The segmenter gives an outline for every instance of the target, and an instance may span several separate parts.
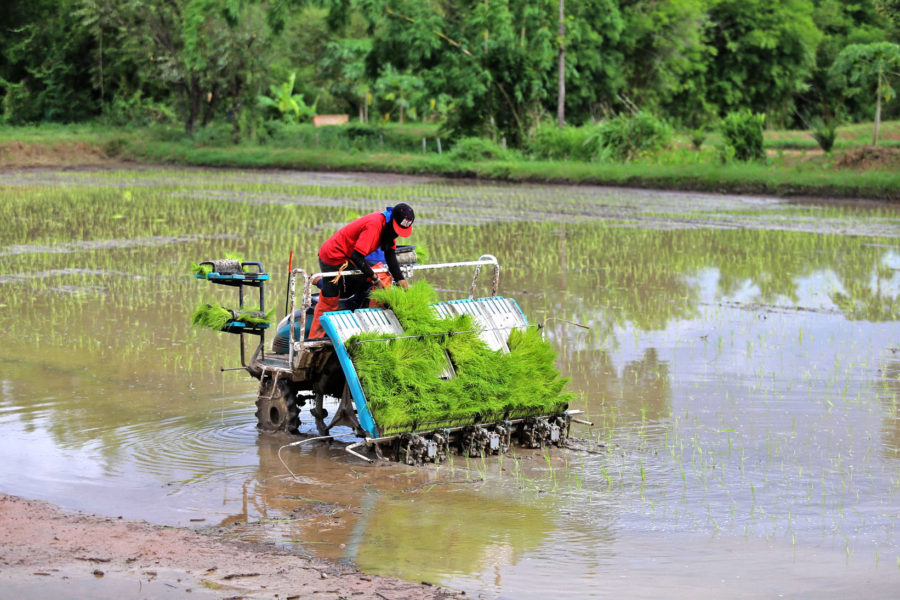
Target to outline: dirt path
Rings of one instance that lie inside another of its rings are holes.
[[[302,557],[261,545],[223,541],[181,528],[170,528],[112,518],[66,513],[47,503],[0,494],[0,600],[58,597],[81,598],[135,598],[184,597],[189,593],[191,598],[366,599],[389,600],[433,599],[438,600],[465,597],[436,587],[392,578],[366,575],[353,569]]]

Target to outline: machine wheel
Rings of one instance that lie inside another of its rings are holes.
[[[281,431],[292,434],[297,434],[300,425],[299,410],[296,394],[292,392],[288,382],[271,377],[266,377],[261,380],[256,406],[257,428],[265,432],[274,432]]]
[[[331,429],[337,425],[343,425],[351,428],[355,435],[361,436],[365,435],[360,428],[352,398],[348,385],[345,383],[342,394],[337,407],[332,416],[325,406],[325,396],[319,392],[315,396],[314,408],[310,410],[310,414],[314,417],[319,435],[324,436],[331,434]]]

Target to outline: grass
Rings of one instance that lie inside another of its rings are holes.
[[[109,159],[209,167],[295,169],[426,174],[520,182],[582,184],[789,196],[814,196],[900,200],[900,170],[890,161],[879,168],[844,166],[838,159],[845,153],[866,145],[872,124],[839,127],[836,149],[830,156],[819,153],[809,131],[772,131],[765,133],[769,159],[760,163],[721,164],[714,150],[718,135],[710,134],[699,151],[691,149],[688,138],[676,140],[675,148],[625,163],[604,163],[569,161],[538,161],[520,157],[509,160],[457,161],[446,152],[437,155],[434,128],[385,128],[390,144],[377,141],[375,137],[356,138],[345,144],[332,133],[317,133],[299,129],[289,142],[263,144],[243,143],[234,145],[220,135],[204,134],[191,139],[174,129],[108,129],[91,125],[12,128],[0,126],[0,167],[58,164],[95,164]],[[898,144],[900,122],[895,121],[883,124],[883,151]],[[422,153],[421,137],[428,139],[428,152]]]
[[[451,421],[475,422],[500,420],[507,415],[540,415],[557,414],[566,408],[573,395],[564,391],[567,379],[561,378],[554,365],[556,355],[549,343],[543,340],[538,329],[512,330],[509,337],[509,353],[491,351],[474,331],[477,327],[470,314],[439,320],[431,306],[437,299],[435,291],[424,281],[417,281],[405,292],[399,288],[375,291],[372,297],[393,310],[404,329],[404,335],[424,337],[382,340],[379,334],[354,337],[347,342],[376,421],[386,435],[393,431],[414,429],[423,424]],[[441,379],[449,357],[457,375],[451,379]]]

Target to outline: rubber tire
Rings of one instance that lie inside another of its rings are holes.
[[[256,403],[257,426],[260,431],[267,432],[283,432],[291,434],[298,433],[300,423],[299,414],[300,410],[296,398],[291,392],[289,386],[282,380],[275,382],[269,377],[260,382],[260,389]]]

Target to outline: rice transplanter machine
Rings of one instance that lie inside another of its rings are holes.
[[[367,402],[365,385],[361,382],[345,342],[357,334],[375,333],[390,337],[404,337],[404,329],[390,308],[361,308],[368,305],[367,289],[341,301],[340,310],[323,314],[320,320],[328,338],[307,339],[309,325],[318,296],[312,292],[319,278],[338,276],[329,272],[309,275],[301,268],[290,269],[286,303],[286,316],[277,324],[270,350],[265,347],[269,323],[243,319],[246,301],[245,287],[258,291],[259,314],[265,314],[265,283],[270,279],[260,263],[226,259],[200,262],[205,269],[194,276],[212,283],[239,289],[239,305],[221,331],[240,335],[241,368],[260,381],[256,407],[257,427],[264,432],[300,433],[302,408],[313,420],[319,437],[354,436],[361,439],[347,446],[347,451],[365,460],[373,460],[355,451],[363,446],[373,449],[378,458],[389,458],[409,464],[439,462],[452,452],[474,456],[505,453],[513,443],[530,448],[564,444],[571,422],[591,424],[577,417],[581,412],[564,406],[549,415],[528,411],[478,414],[475,418],[442,420],[389,427],[378,423]],[[508,353],[507,339],[511,330],[539,326],[531,325],[515,300],[498,295],[500,268],[496,258],[487,254],[474,261],[436,264],[418,264],[413,246],[400,246],[397,250],[398,261],[407,280],[417,271],[474,268],[468,298],[432,304],[433,310],[442,318],[466,313],[475,320],[479,336],[491,350]],[[485,267],[492,269],[491,296],[482,298],[473,298],[479,276]],[[245,357],[244,335],[258,336],[259,343],[249,362]],[[448,356],[448,365],[441,378],[454,378],[454,367]],[[303,292],[299,307],[294,306],[298,282]],[[361,273],[344,269],[344,276]]]

